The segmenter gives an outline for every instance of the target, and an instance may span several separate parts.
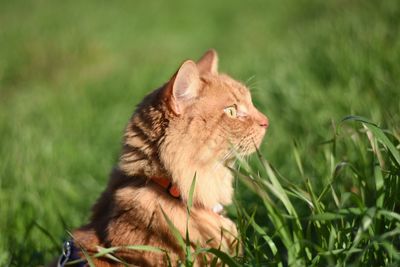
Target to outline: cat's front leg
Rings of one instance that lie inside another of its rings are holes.
[[[194,209],[191,215],[192,222],[191,227],[196,229],[194,230],[200,234],[201,244],[206,247],[212,247],[217,248],[229,253],[233,253],[235,249],[238,244],[237,237],[237,229],[235,223],[228,218],[216,213],[211,210],[205,209]]]

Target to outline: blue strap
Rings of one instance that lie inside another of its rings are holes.
[[[73,240],[69,240],[63,243],[63,249],[62,253],[59,258],[57,263],[57,267],[65,267],[68,262],[81,259],[78,254],[78,251],[74,245]],[[73,266],[80,267],[84,267],[86,263],[86,261],[82,261],[73,265]]]

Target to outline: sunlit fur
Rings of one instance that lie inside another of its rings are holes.
[[[215,51],[208,52],[197,64],[199,72],[199,87],[194,98],[188,100],[183,111],[178,114],[172,107],[174,101],[172,92],[176,75],[162,87],[149,94],[138,107],[126,127],[119,164],[113,171],[107,188],[94,206],[92,216],[88,224],[74,232],[75,241],[91,253],[97,252],[96,246],[149,245],[166,249],[174,266],[178,259],[184,259],[184,253],[171,233],[161,210],[169,217],[181,234],[185,237],[187,212],[186,205],[192,179],[196,175],[195,193],[193,199],[194,203],[188,227],[192,246],[216,247],[230,253],[234,250],[236,242],[236,227],[232,221],[212,211],[213,207],[219,203],[225,205],[231,203],[233,191],[232,182],[233,177],[228,167],[232,167],[235,154],[247,155],[260,145],[268,124],[267,119],[252,104],[250,93],[245,86],[226,75],[216,73],[217,57]],[[127,262],[143,266],[158,266],[166,264],[166,256],[162,254],[125,250],[115,254]],[[181,199],[172,198],[165,190],[150,180],[152,176],[165,177],[170,178],[180,189]],[[239,117],[235,118],[229,117],[223,110],[230,106],[237,107]],[[115,263],[102,257],[94,262],[99,266],[108,266]],[[197,264],[202,265],[205,261],[199,257]]]

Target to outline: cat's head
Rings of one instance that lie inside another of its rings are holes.
[[[208,147],[217,159],[228,159],[237,154],[246,155],[254,151],[260,144],[269,124],[267,117],[257,110],[253,104],[250,92],[246,86],[225,74],[218,74],[218,57],[215,50],[208,50],[199,61],[186,60],[169,82],[165,90],[168,106],[173,113],[170,123],[170,134],[180,136],[180,140],[190,140],[194,147],[199,146]],[[198,154],[202,148],[198,148]]]

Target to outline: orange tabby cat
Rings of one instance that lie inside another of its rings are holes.
[[[229,253],[234,249],[237,231],[233,222],[220,214],[223,205],[230,204],[233,192],[231,168],[236,151],[244,156],[254,151],[260,144],[268,126],[268,119],[253,106],[250,94],[247,88],[227,75],[218,73],[217,69],[218,59],[215,50],[210,50],[197,62],[188,60],[183,63],[175,74],[165,85],[148,95],[138,107],[126,127],[119,164],[113,171],[108,186],[94,206],[90,222],[73,233],[75,246],[84,248],[90,255],[98,251],[97,246],[105,247],[131,245],[147,245],[159,247],[166,250],[173,265],[184,258],[184,253],[169,228],[162,211],[167,215],[184,238],[186,231],[187,202],[191,184],[196,174],[196,181],[192,207],[188,227],[192,248],[197,246],[218,248]],[[161,266],[166,264],[167,254],[123,249],[114,254],[127,263],[142,266]],[[117,263],[104,257],[92,259],[96,266],[113,266]],[[198,257],[197,264],[203,265],[208,257]]]

